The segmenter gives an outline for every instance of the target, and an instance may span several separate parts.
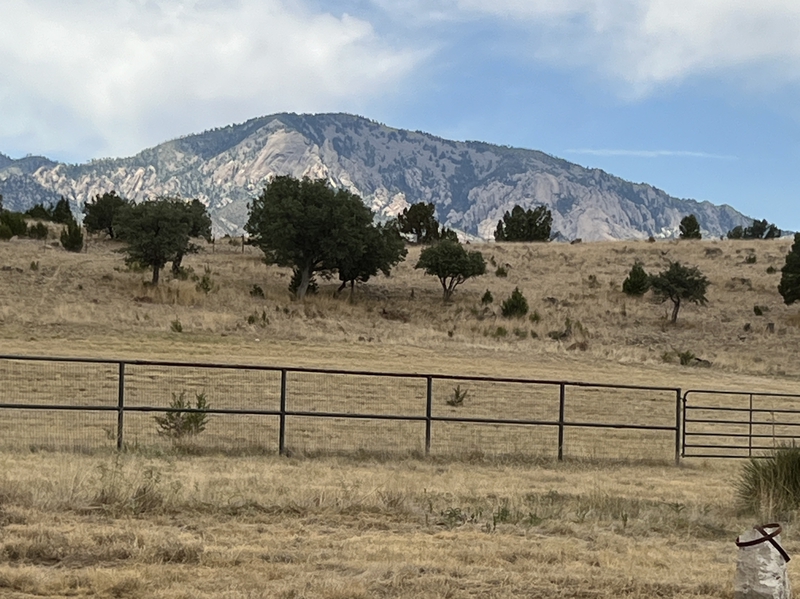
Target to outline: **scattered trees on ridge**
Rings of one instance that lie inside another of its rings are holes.
[[[680,223],[680,239],[700,239],[702,238],[700,226],[694,214],[690,214],[682,219]]]
[[[441,228],[435,217],[435,205],[431,203],[416,203],[405,209],[397,217],[400,233],[415,236],[416,243],[422,243],[426,244],[445,239],[458,241],[456,233],[448,228]]]
[[[668,299],[673,302],[673,309],[671,319],[672,324],[676,322],[680,306],[684,300],[696,304],[703,305],[707,304],[706,292],[710,281],[701,273],[697,267],[686,267],[677,262],[671,262],[669,268],[650,278],[650,284],[656,298],[662,303]]]
[[[494,235],[496,241],[520,241],[529,242],[550,240],[552,221],[552,214],[550,210],[542,205],[532,209],[525,210],[517,204],[510,213],[506,212],[499,222]]]
[[[752,225],[749,227],[736,226],[727,233],[728,239],[771,239],[778,238],[782,235],[782,231],[775,225],[770,223],[765,219],[763,220],[754,220]]]
[[[415,267],[417,269],[423,269],[426,274],[436,276],[442,285],[444,301],[449,301],[456,287],[470,278],[485,274],[486,264],[482,255],[479,251],[473,251],[467,252],[459,242],[446,239],[423,250]]]
[[[785,259],[785,263],[781,270],[782,275],[778,290],[784,301],[788,305],[800,300],[800,233],[796,233],[794,237],[794,241]]]

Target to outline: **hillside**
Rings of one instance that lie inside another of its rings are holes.
[[[99,160],[80,165],[59,164],[42,157],[28,157],[13,161],[0,154],[0,190],[9,208],[23,210],[38,202],[55,202],[62,194],[72,202],[76,214],[87,200],[110,189],[136,201],[164,194],[199,199],[207,205],[218,234],[239,234],[247,216],[247,202],[260,193],[265,182],[276,173],[327,178],[333,185],[345,187],[360,195],[382,218],[394,215],[410,204],[422,201],[436,203],[439,221],[472,237],[490,239],[500,217],[517,204],[527,207],[544,203],[553,212],[553,227],[566,239],[601,240],[676,236],[681,217],[693,212],[707,235],[718,237],[737,225],[749,225],[751,220],[729,206],[678,199],[647,184],[628,182],[598,169],[589,169],[538,151],[473,142],[455,142],[424,133],[397,129],[360,117],[343,114],[298,115],[277,114],[170,141],[130,157]]]
[[[289,270],[264,265],[257,249],[238,245],[238,240],[222,240],[185,260],[198,277],[209,271],[214,289],[205,295],[192,280],[166,280],[157,290],[145,285],[149,274],[127,270],[114,242],[92,240],[83,254],[70,254],[50,244],[24,239],[0,243],[0,342],[6,352],[124,357],[160,357],[405,371],[498,374],[541,378],[795,391],[800,374],[800,315],[796,306],[785,306],[776,289],[790,241],[607,242],[588,244],[473,244],[490,262],[488,274],[458,287],[452,303],[443,305],[438,281],[413,268],[420,250],[414,246],[390,278],[378,277],[358,287],[351,302],[347,294],[334,298],[337,281],[320,281],[320,294],[295,303],[288,294]],[[651,297],[633,299],[620,292],[621,284],[636,259],[651,273],[660,271],[671,259],[697,266],[711,281],[707,307],[683,306],[676,326],[668,325],[669,304],[654,304]],[[518,286],[540,319],[505,319],[500,314],[500,303]],[[677,353],[688,352],[711,363],[707,367],[679,365]],[[480,300],[487,288],[495,298],[492,304],[482,307]],[[569,329],[570,335],[556,342],[548,333]],[[256,284],[264,290],[264,298],[250,294]],[[173,332],[173,321],[181,322],[183,333]],[[508,276],[496,277],[496,268],[506,268]]]

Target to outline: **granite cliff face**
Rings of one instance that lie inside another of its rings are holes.
[[[0,191],[7,207],[19,210],[40,202],[53,202],[63,195],[71,201],[77,214],[86,200],[113,189],[122,196],[136,201],[165,194],[198,199],[207,205],[217,233],[239,234],[247,218],[247,204],[273,175],[325,177],[334,185],[345,187],[358,194],[381,216],[390,217],[416,201],[434,202],[439,221],[470,236],[490,239],[502,214],[517,204],[526,208],[544,203],[553,213],[553,227],[563,238],[591,240],[677,236],[680,219],[693,212],[707,235],[722,235],[736,225],[748,225],[753,221],[728,206],[675,198],[649,185],[630,183],[597,169],[588,169],[538,151],[512,148],[477,142],[455,142],[419,132],[395,129],[364,118],[343,114],[298,115],[276,114],[170,141],[127,158],[97,160],[81,165],[60,164],[38,156],[14,160],[0,154]]]

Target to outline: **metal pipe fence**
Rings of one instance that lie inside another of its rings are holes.
[[[683,400],[683,456],[709,458],[741,458],[762,457],[783,446],[796,446],[800,438],[800,394],[705,390],[686,390]]]
[[[679,460],[682,448],[682,396],[679,388],[494,377],[361,371],[232,364],[0,355],[0,447],[82,451],[102,449],[169,448],[177,439],[162,435],[155,418],[170,413],[204,413],[208,420],[204,432],[179,441],[197,451],[297,454],[365,452],[369,453],[448,456],[476,455],[651,460]],[[182,396],[191,403],[200,394],[207,400],[207,408],[175,408],[173,400]]]

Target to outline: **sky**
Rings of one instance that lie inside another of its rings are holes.
[[[770,220],[783,229],[800,230],[798,183],[800,152],[800,2],[792,0],[294,0],[3,0],[0,43],[0,152],[16,159],[31,153],[70,163],[132,155],[169,139],[278,112],[349,112],[400,128],[424,131],[449,139],[474,140],[539,150],[637,182],[647,182],[674,196],[728,204],[751,217]]]

